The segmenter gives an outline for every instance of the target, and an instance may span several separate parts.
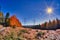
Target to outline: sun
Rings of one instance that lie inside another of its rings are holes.
[[[51,14],[53,10],[51,9],[53,8],[47,8],[47,10],[46,10],[48,14]]]

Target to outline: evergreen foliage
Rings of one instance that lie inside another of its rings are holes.
[[[10,21],[9,20],[9,15],[10,15],[8,11],[5,17],[5,26],[9,26]]]

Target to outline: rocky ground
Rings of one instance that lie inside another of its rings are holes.
[[[34,29],[28,28],[16,27],[17,28],[11,27],[3,27],[1,24],[0,27],[0,40],[60,40],[60,29],[54,30],[44,30]]]

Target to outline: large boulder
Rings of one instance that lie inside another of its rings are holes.
[[[19,21],[16,17],[15,15],[14,15],[10,17],[10,26],[22,27],[21,21],[20,23]]]

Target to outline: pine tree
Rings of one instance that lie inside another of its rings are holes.
[[[51,21],[49,19],[49,25],[47,26],[51,27],[52,25],[51,26]]]
[[[9,20],[9,13],[8,11],[5,17],[5,26],[9,26],[10,21]]]
[[[60,27],[60,23],[59,25],[60,21],[60,20],[56,18],[57,22],[57,27],[59,30]]]
[[[44,23],[44,28],[42,29],[46,29],[47,25],[47,22]]]

